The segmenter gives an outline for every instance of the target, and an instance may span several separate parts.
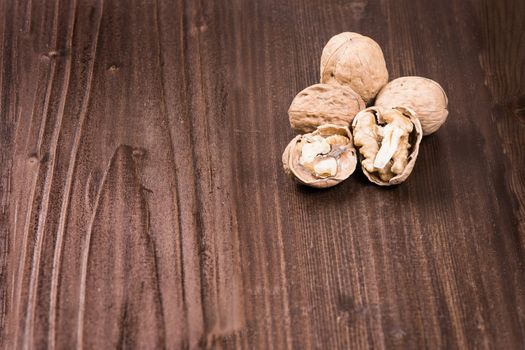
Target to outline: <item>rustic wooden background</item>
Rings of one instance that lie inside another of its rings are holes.
[[[213,348],[232,349],[521,349],[525,338],[525,7],[524,1],[474,0],[425,1],[407,0],[305,0],[225,1],[0,0],[0,344],[3,349],[158,349]],[[325,41],[340,31],[357,31],[375,38],[383,48],[391,76],[420,75],[440,81],[450,98],[450,119],[438,133],[424,139],[414,173],[404,185],[388,189],[373,186],[357,173],[342,185],[324,191],[298,187],[281,172],[280,154],[294,134],[288,126],[286,111],[295,93],[318,80],[320,55]]]

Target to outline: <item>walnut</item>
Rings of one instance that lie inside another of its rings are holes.
[[[329,124],[320,126],[312,133],[297,136],[289,143],[284,152],[282,158],[284,171],[298,182],[312,187],[323,188],[334,186],[346,179],[355,171],[357,161],[355,149],[352,140],[352,135],[348,127]]]
[[[391,108],[401,106],[411,108],[415,113],[421,124],[424,136],[434,133],[446,121],[448,114],[447,106],[448,102],[446,94],[441,86],[433,80],[421,77],[411,76],[396,79],[385,85],[378,95],[375,104],[380,107],[387,108]]]
[[[355,116],[352,125],[354,143],[358,151],[363,172],[371,182],[384,186],[399,184],[407,179],[415,165],[422,136],[421,124],[410,109],[401,107],[390,109],[383,109],[376,107],[371,107],[362,111]]]
[[[288,112],[290,124],[293,129],[300,133],[306,133],[314,131],[319,126],[325,124],[331,124],[343,126],[349,126],[354,116],[361,110],[365,108],[364,103],[357,93],[348,87],[336,86],[325,84],[317,84],[306,88],[297,95],[292,102]]]
[[[343,32],[331,38],[325,46],[322,53],[320,69],[321,75],[321,83],[338,84],[346,85],[350,87],[361,96],[364,101],[368,104],[374,99],[378,92],[388,81],[388,73],[383,53],[379,45],[375,41],[368,37],[352,32]]]

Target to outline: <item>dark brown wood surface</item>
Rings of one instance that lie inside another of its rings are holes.
[[[222,1],[0,0],[0,346],[4,349],[183,349],[188,348],[255,349],[523,349],[525,341],[525,4],[518,0],[379,1],[307,0]],[[376,39],[383,48],[391,78],[419,74],[439,81],[448,93],[450,117],[440,131],[424,139],[415,169],[407,183],[388,189],[373,186],[358,171],[347,182],[326,191],[297,186],[281,171],[280,154],[294,134],[288,124],[286,111],[296,92],[318,81],[320,53],[327,39],[341,31],[357,31]]]

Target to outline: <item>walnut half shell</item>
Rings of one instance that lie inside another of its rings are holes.
[[[354,143],[358,151],[362,170],[369,180],[374,183],[383,186],[396,185],[406,180],[412,171],[416,161],[423,132],[419,121],[412,110],[402,107],[398,107],[390,109],[382,109],[378,107],[370,107],[357,114],[352,123],[352,128]]]
[[[308,134],[296,136],[288,145],[285,150],[282,157],[283,167],[286,173],[300,183],[309,186],[319,188],[333,187],[350,176],[355,170],[357,161],[356,154],[352,139],[352,135],[348,127],[330,124],[326,124],[318,127],[314,132]]]
[[[319,126],[325,124],[331,124],[343,126],[350,126],[353,118],[359,111],[365,108],[365,104],[358,94],[349,87],[341,86],[334,86],[326,84],[315,84],[299,92],[290,105],[288,112],[290,124],[293,129],[300,133],[306,133],[314,131]]]

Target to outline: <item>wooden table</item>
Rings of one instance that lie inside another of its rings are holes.
[[[0,343],[3,349],[183,349],[187,348],[250,349],[519,349],[525,345],[525,2],[516,0],[383,1],[303,0],[140,1],[78,0],[42,1],[0,1]],[[414,172],[405,184],[387,189],[372,185],[359,171],[343,184],[323,191],[296,186],[281,170],[281,152],[294,134],[288,124],[287,109],[296,92],[318,81],[320,52],[329,37],[342,31],[357,31],[376,39],[383,48],[391,78],[417,74],[439,81],[448,93],[450,117],[439,132],[423,140]]]

